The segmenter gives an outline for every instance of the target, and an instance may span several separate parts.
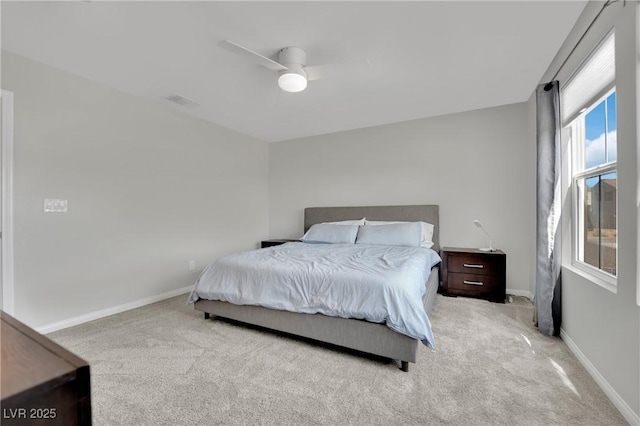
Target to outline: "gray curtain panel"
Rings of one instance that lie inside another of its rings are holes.
[[[560,214],[561,205],[560,192],[561,168],[561,151],[559,95],[559,83],[555,81],[537,86],[536,95],[537,164],[537,220],[536,243],[536,273],[535,306],[537,325],[540,332],[547,335],[559,335],[561,319],[561,273]]]

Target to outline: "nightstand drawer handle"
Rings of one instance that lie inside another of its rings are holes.
[[[481,264],[466,264],[466,263],[462,266],[469,268],[477,268],[482,269],[484,266]]]
[[[476,281],[472,281],[464,280],[463,283],[466,284],[470,285],[483,286],[483,282]]]

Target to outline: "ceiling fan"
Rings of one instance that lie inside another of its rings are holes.
[[[279,50],[277,62],[269,58],[236,43],[228,40],[222,40],[217,44],[222,48],[251,60],[268,69],[279,73],[278,84],[281,89],[290,92],[299,92],[305,90],[309,81],[329,77],[336,73],[346,72],[347,68],[353,70],[360,69],[364,67],[368,67],[368,61],[356,62],[352,62],[344,64],[332,64],[313,66],[310,67],[306,66],[307,57],[305,51],[300,48],[292,46],[286,47]]]

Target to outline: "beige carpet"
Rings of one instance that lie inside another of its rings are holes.
[[[389,425],[422,424],[487,425],[601,425],[626,424],[623,418],[561,340],[542,336],[531,326],[532,306],[526,298],[515,298],[514,303],[502,305],[472,299],[439,297],[432,319],[437,348],[434,353],[420,346],[417,364],[411,364],[409,373],[402,373],[394,363],[369,359],[259,330],[215,320],[206,321],[188,305],[186,295],[51,334],[52,338],[90,362],[92,375],[93,418],[96,425],[285,424],[334,424]]]

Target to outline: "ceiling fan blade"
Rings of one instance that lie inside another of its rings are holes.
[[[269,69],[274,71],[278,71],[287,70],[288,68],[283,65],[264,56],[240,45],[228,40],[222,40],[217,44],[222,48],[238,55],[254,61],[263,66]]]
[[[321,79],[332,78],[357,76],[359,74],[366,71],[370,68],[370,62],[367,60],[361,60],[359,61],[355,61],[343,63],[337,63],[304,67],[307,77],[309,81]]]

